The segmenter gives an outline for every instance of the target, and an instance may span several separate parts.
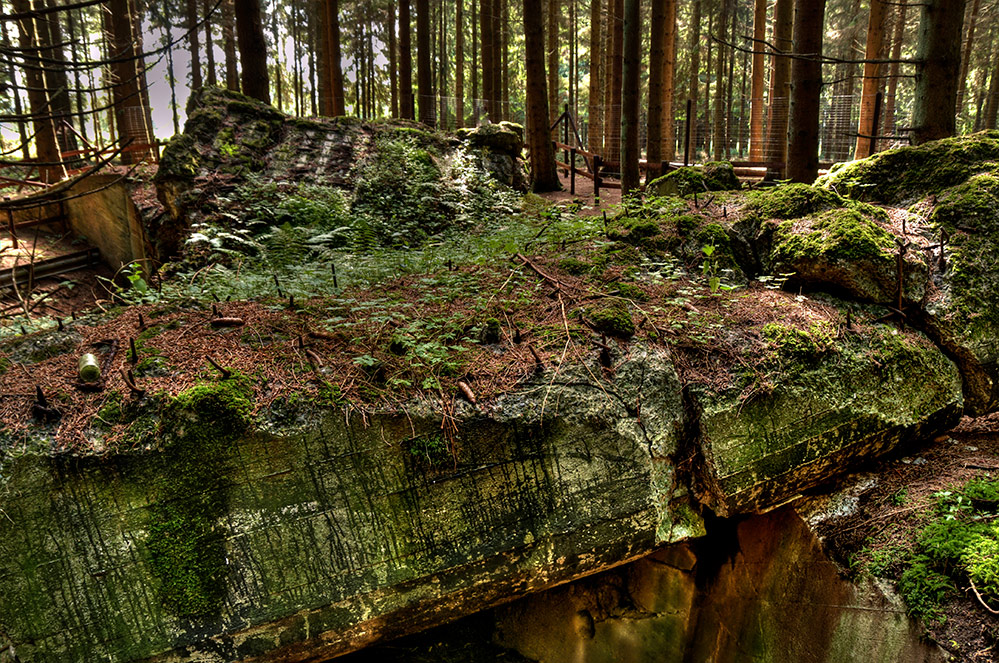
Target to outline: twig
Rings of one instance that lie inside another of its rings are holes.
[[[210,356],[206,355],[207,361],[222,374],[222,379],[225,380],[230,378],[232,374],[230,370],[225,368],[220,365]]]
[[[211,320],[210,325],[215,328],[224,327],[236,327],[244,325],[245,321],[241,318],[235,317],[219,317]]]
[[[140,398],[145,394],[145,390],[138,387],[135,380],[132,370],[126,370],[121,367],[120,372],[126,385],[136,397]]]
[[[969,578],[970,586],[979,603],[990,613],[994,615],[999,615],[999,611],[992,609],[984,600],[980,594],[975,586],[973,579]]]
[[[518,259],[544,279],[555,284],[557,288],[562,287],[571,288],[572,286],[546,273],[530,260],[518,252],[515,256]]]

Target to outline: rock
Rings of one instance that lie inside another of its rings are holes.
[[[891,204],[912,202],[927,195],[939,193],[952,186],[962,183],[970,176],[987,168],[987,163],[999,161],[999,131],[992,130],[934,141],[918,146],[908,146],[880,152],[866,159],[835,165],[828,174],[819,178],[816,185],[859,200]]]
[[[647,189],[650,193],[661,196],[670,195],[685,196],[713,191],[724,191],[741,189],[741,185],[730,162],[709,162],[701,166],[687,166],[675,169],[650,183]]]
[[[459,129],[458,133],[459,137],[474,147],[485,148],[514,157],[519,157],[523,147],[523,126],[509,122],[503,122],[498,124],[483,124],[476,128]]]
[[[78,661],[306,661],[343,654],[375,641],[419,630],[648,555],[661,545],[705,535],[704,506],[724,515],[767,510],[845,469],[851,459],[886,451],[915,435],[943,430],[960,411],[960,385],[953,364],[917,338],[893,339],[884,331],[836,342],[823,352],[789,333],[760,348],[779,353],[786,372],[771,393],[741,399],[736,389],[683,388],[667,352],[635,342],[626,353],[613,342],[608,347],[612,379],[596,379],[605,370],[596,362],[539,374],[488,405],[456,404],[451,437],[441,434],[440,416],[421,403],[409,404],[406,414],[370,414],[367,419],[310,408],[307,416],[251,419],[250,391],[242,378],[197,387],[133,413],[132,439],[102,455],[71,457],[29,451],[0,464],[0,603],[0,622],[23,663]],[[642,605],[658,605],[654,592]]]
[[[941,663],[949,658],[944,650],[925,641],[917,623],[907,618],[899,598],[867,578],[855,584],[843,578],[839,567],[826,556],[818,539],[792,509],[784,508],[764,516],[751,518],[708,536],[703,542],[673,545],[625,567],[498,608],[484,619],[492,627],[496,642],[531,660],[553,663],[640,661],[768,661],[776,663],[893,661],[911,663]],[[735,551],[729,556],[718,556],[721,550]]]
[[[999,409],[999,304],[994,297],[999,258],[999,132],[987,131],[884,152],[843,166],[818,181],[819,186],[861,199],[885,203],[921,201],[911,209],[926,217],[927,225],[923,231],[929,241],[938,242],[942,230],[948,238],[942,263],[939,246],[931,247],[931,285],[921,308],[910,313],[910,321],[922,329],[960,365],[964,383],[966,410],[975,416]]]
[[[818,320],[806,331],[781,322],[768,323],[762,330],[766,345],[757,351],[769,356],[770,367],[762,384],[733,367],[731,387],[720,389],[707,386],[693,386],[691,392],[700,413],[700,448],[703,454],[703,499],[716,513],[729,514],[766,510],[853,464],[878,456],[909,441],[921,439],[957,424],[963,411],[962,382],[956,366],[922,335],[914,332],[902,334],[892,327],[871,324],[866,332],[837,335],[834,327]]]
[[[365,124],[354,118],[292,118],[263,103],[227,90],[207,86],[191,95],[185,132],[173,138],[165,149],[155,181],[158,197],[167,214],[149,222],[148,236],[155,238],[157,258],[164,262],[180,255],[193,226],[219,224],[244,231],[260,218],[252,218],[253,206],[233,195],[234,190],[258,189],[262,197],[280,191],[285,201],[299,199],[301,209],[312,207],[317,194],[324,205],[335,192],[343,201],[342,218],[322,219],[335,228],[354,224],[366,232],[373,231],[376,241],[398,245],[400,233],[413,243],[462,222],[462,203],[475,194],[477,208],[491,208],[502,187],[488,193],[478,180],[492,177],[510,187],[526,191],[526,177],[520,151],[522,143],[516,126],[508,123],[473,132],[482,145],[463,145],[412,121],[396,120]],[[271,225],[299,225],[313,220],[281,214],[264,222]],[[261,200],[259,209],[280,208],[278,201]],[[383,228],[386,208],[394,211],[389,228]],[[378,211],[375,219],[369,218],[371,209]]]

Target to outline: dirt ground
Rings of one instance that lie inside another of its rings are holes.
[[[853,575],[861,574],[873,559],[891,560],[884,575],[897,578],[904,569],[902,561],[927,521],[926,516],[934,507],[934,493],[959,488],[975,477],[995,477],[999,471],[999,414],[974,420],[965,418],[956,429],[929,442],[912,446],[881,461],[858,480],[873,476],[877,478],[860,497],[859,509],[854,514],[823,523],[818,529],[831,555]],[[928,635],[953,655],[955,660],[973,662],[999,660],[999,616],[988,611],[999,606],[985,607],[975,596],[970,587],[959,586],[959,592],[943,605],[946,622],[926,624]]]

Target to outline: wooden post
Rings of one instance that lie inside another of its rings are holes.
[[[692,105],[692,101],[687,98],[686,109],[686,120],[684,146],[684,166],[688,166],[689,164],[690,143],[691,129]]]
[[[576,164],[576,148],[571,148],[569,152],[570,156],[568,162],[570,166],[570,194],[575,195]]]
[[[7,211],[8,219],[9,231],[11,238],[12,246],[13,250],[18,248],[18,241],[15,230],[15,225],[13,211],[12,209],[8,207]],[[7,204],[10,202],[10,197],[4,197],[4,203]]]
[[[601,181],[600,171],[602,158],[598,155],[594,155],[593,160],[593,188],[595,200],[599,198],[599,194]]]
[[[876,95],[874,105],[870,141],[869,154],[873,156],[877,151],[876,145],[879,129],[879,121],[883,100],[883,93],[879,91]]]

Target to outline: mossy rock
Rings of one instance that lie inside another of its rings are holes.
[[[818,179],[816,185],[859,200],[889,204],[895,204],[917,200],[926,196],[939,193],[968,179],[971,175],[989,168],[988,162],[999,162],[999,131],[993,130],[933,141],[917,146],[909,146],[885,151],[864,159],[834,166],[830,173]]]
[[[948,237],[944,268],[941,273],[938,260],[939,252],[934,253],[934,280],[936,288],[926,304],[924,324],[932,335],[957,358],[965,375],[969,414],[980,414],[999,409],[999,306],[994,295],[999,288],[999,172],[994,169],[972,176],[966,181],[941,193],[937,205],[929,215],[929,220],[936,230],[946,230]]]
[[[647,188],[648,192],[658,196],[673,195],[685,196],[708,191],[724,191],[741,189],[741,184],[735,174],[731,162],[709,162],[701,166],[689,166],[678,168],[651,182]]]
[[[744,210],[755,213],[763,219],[777,219],[786,220],[795,219],[826,210],[847,206],[850,201],[832,191],[801,183],[788,183],[764,189],[749,192]]]
[[[603,302],[589,306],[584,311],[584,315],[596,332],[622,338],[629,338],[634,335],[635,325],[627,303],[617,301]]]
[[[476,128],[458,129],[458,137],[467,142],[470,146],[478,148],[487,148],[494,151],[516,157],[520,156],[523,146],[523,128],[512,123],[502,123],[498,124],[484,124]]]
[[[896,303],[898,298],[898,266],[894,237],[871,219],[856,209],[836,208],[795,220],[784,221],[777,225],[766,267],[770,275],[793,273],[792,284],[847,293],[862,300],[880,303]],[[907,252],[903,264],[903,299],[910,302],[920,302],[925,292],[927,266],[921,253]]]

